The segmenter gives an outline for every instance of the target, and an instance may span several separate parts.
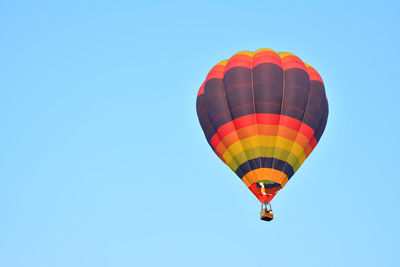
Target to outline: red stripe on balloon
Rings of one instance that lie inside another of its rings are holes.
[[[307,68],[310,80],[313,81],[321,81],[319,82],[323,83],[323,81],[320,75],[319,74],[313,67],[309,66]]]
[[[278,193],[274,193],[270,195],[263,195],[258,192],[256,183],[253,183],[249,188],[254,195],[258,198],[261,203],[264,203],[266,201],[270,202],[275,196]],[[278,189],[277,187],[278,191],[280,188]]]
[[[292,55],[288,55],[290,56],[283,56],[282,59],[283,65],[283,69],[286,70],[290,69],[295,68],[301,69],[307,72],[307,69],[305,65],[301,59],[296,56]]]
[[[309,143],[310,143],[310,147],[313,149],[314,149],[318,142],[315,137],[312,137]]]
[[[253,68],[258,65],[265,63],[272,63],[277,65],[282,68],[282,61],[280,57],[276,52],[268,51],[263,51],[261,52],[257,52],[253,57],[253,59],[252,64]]]
[[[226,65],[224,72],[225,73],[230,69],[236,67],[245,67],[251,69],[252,59],[252,57],[248,55],[244,54],[237,54],[231,57]]]
[[[225,65],[218,64],[212,68],[208,74],[205,81],[206,82],[211,79],[216,78],[222,79],[224,75],[224,71]]]
[[[198,92],[197,96],[204,94],[204,88],[205,82],[203,82]]]

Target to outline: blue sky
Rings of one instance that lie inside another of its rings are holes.
[[[0,1],[0,245],[0,267],[199,266],[398,266],[399,215],[398,134],[400,129],[398,112],[400,45],[398,3],[386,1],[341,1],[330,4],[311,1],[202,1],[196,4],[183,2],[87,1]],[[207,145],[196,116],[195,103],[198,88],[213,65],[241,50],[256,50],[263,47],[294,53],[319,71],[324,80],[330,105],[330,113],[325,133],[317,147],[293,178],[272,202],[276,218],[270,224],[259,220],[259,203],[235,174],[218,159]]]

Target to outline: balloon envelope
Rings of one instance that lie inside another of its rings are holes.
[[[209,144],[218,157],[228,166],[232,169],[261,202],[270,201],[280,189],[284,187],[315,147],[323,134],[326,125],[328,114],[328,104],[322,79],[316,70],[291,53],[277,53],[270,49],[260,49],[255,52],[243,51],[234,55],[228,60],[222,61],[213,67],[198,91],[197,100],[197,112],[200,123]]]

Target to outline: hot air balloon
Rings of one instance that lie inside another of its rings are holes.
[[[272,220],[273,216],[270,203],[278,191],[282,189],[314,149],[323,134],[327,122],[328,112],[328,104],[323,81],[315,69],[293,54],[285,52],[278,53],[270,49],[261,49],[254,52],[244,51],[236,53],[230,59],[221,61],[212,68],[198,91],[196,105],[198,118],[208,143],[219,158],[236,173],[236,174],[262,203],[261,220]]]

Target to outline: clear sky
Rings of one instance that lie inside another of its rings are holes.
[[[326,4],[310,1],[202,1],[196,4],[185,1],[8,1],[2,0],[0,7],[0,267],[96,267],[167,266],[399,266],[400,177],[397,170],[399,162],[399,119],[400,5],[394,1],[329,1],[336,4]],[[197,91],[211,66],[241,50],[256,50],[263,47],[294,53],[319,71],[324,81],[330,106],[327,128],[318,146],[287,185],[272,202],[276,218],[270,223],[260,221],[258,201],[234,173],[215,156],[207,144],[196,115],[195,104]]]

